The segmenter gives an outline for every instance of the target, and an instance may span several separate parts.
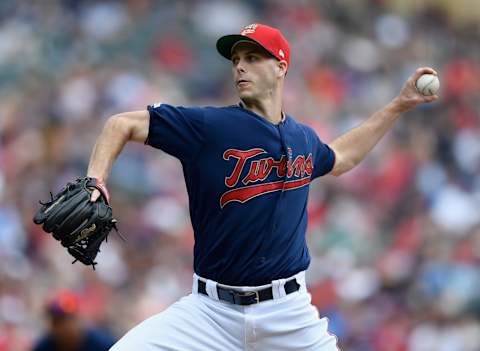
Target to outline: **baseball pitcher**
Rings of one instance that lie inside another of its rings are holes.
[[[262,24],[252,24],[243,28],[239,34],[222,36],[216,43],[217,51],[231,62],[233,80],[240,103],[223,107],[177,107],[165,103],[148,106],[146,110],[122,113],[108,119],[93,149],[84,188],[93,189],[89,202],[108,204],[108,195],[105,184],[113,163],[128,141],[142,142],[178,158],[182,165],[189,198],[189,209],[195,237],[192,293],[132,329],[112,347],[111,351],[146,351],[177,350],[181,351],[292,350],[338,351],[336,336],[329,333],[327,320],[319,316],[306,289],[305,272],[311,262],[305,236],[307,224],[307,204],[310,182],[324,175],[338,176],[352,169],[363,159],[402,114],[419,104],[435,101],[439,96],[424,96],[415,89],[415,81],[423,74],[437,74],[432,68],[420,68],[410,77],[397,97],[358,126],[328,144],[324,143],[311,128],[298,122],[282,109],[282,96],[286,74],[290,67],[290,46],[279,30]],[[115,225],[107,206],[109,216],[106,222],[108,231]],[[90,256],[84,263],[93,263]],[[55,198],[48,204],[55,206]]]

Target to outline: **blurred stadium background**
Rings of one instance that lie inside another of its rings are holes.
[[[93,143],[108,115],[141,108],[158,101],[181,105],[236,104],[229,64],[215,52],[215,40],[219,35],[240,30],[246,24],[261,22],[281,28],[292,45],[292,65],[287,80],[285,99],[287,113],[314,127],[325,143],[352,127],[394,97],[415,67],[431,65],[440,73],[441,101],[408,113],[358,168],[341,178],[324,177],[311,186],[309,236],[312,261],[308,277],[313,300],[322,315],[329,317],[331,330],[338,336],[343,351],[480,351],[480,133],[480,8],[478,0],[432,0],[216,1],[32,1],[1,0],[0,13],[0,351],[27,350],[43,329],[43,302],[59,288],[70,288],[82,296],[82,315],[88,323],[106,328],[119,336],[141,320],[161,310],[191,289],[193,239],[180,163],[165,154],[139,144],[129,144],[117,162],[108,183],[121,231],[129,238],[125,245],[113,235],[100,255],[97,271],[77,264],[70,267],[71,259],[57,243],[31,223],[38,201],[73,178],[84,175]]]

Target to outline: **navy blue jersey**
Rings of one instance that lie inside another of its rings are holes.
[[[278,126],[239,105],[223,107],[185,108],[164,104],[149,106],[150,122],[147,144],[165,151],[181,161],[188,193],[190,214],[195,237],[194,256],[194,270],[198,275],[228,285],[248,286],[266,284],[272,280],[289,277],[307,268],[310,260],[305,237],[307,222],[307,202],[310,181],[329,172],[333,167],[335,158],[332,150],[322,142],[311,128],[296,121],[288,115]]]
[[[109,335],[102,331],[94,329],[87,329],[85,332],[82,343],[78,347],[77,351],[106,351],[110,349],[116,341]],[[56,344],[54,339],[51,334],[47,334],[34,346],[33,351],[62,351]]]

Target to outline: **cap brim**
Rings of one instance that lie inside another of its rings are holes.
[[[238,42],[243,41],[248,41],[254,43],[263,48],[263,46],[255,40],[243,35],[237,34],[227,35],[221,37],[217,40],[216,47],[218,52],[224,57],[229,60],[231,60],[232,49]]]

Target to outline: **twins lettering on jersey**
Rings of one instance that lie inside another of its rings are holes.
[[[225,178],[225,185],[230,188],[234,188],[224,193],[220,199],[220,205],[222,209],[227,203],[235,201],[243,203],[261,195],[280,190],[290,190],[297,189],[309,184],[313,169],[312,155],[310,152],[306,158],[304,155],[298,155],[293,161],[291,156],[292,152],[290,148],[288,151],[289,157],[283,155],[280,160],[276,160],[272,157],[268,157],[252,160],[256,156],[267,153],[264,149],[258,148],[247,150],[228,149],[224,152],[223,157],[226,161],[234,159],[236,163],[231,174]],[[277,181],[262,183],[274,170],[279,180]],[[248,169],[248,173],[242,177],[243,169]],[[260,183],[258,184],[249,185],[253,183]]]

